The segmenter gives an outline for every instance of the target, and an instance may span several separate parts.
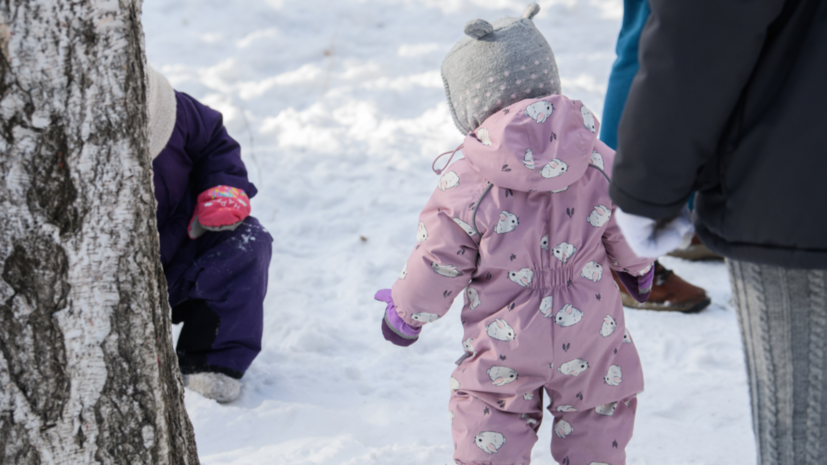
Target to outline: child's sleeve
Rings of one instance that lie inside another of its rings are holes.
[[[250,199],[258,192],[255,186],[248,180],[246,167],[242,161],[240,145],[226,131],[221,113],[202,104],[187,94],[176,91],[178,110],[178,118],[183,118],[186,129],[185,149],[193,164],[191,183],[196,194],[217,186],[228,186],[243,190]]]
[[[631,296],[640,302],[646,301],[651,290],[654,276],[654,267],[651,259],[638,257],[631,249],[624,238],[615,218],[616,207],[613,206],[612,215],[603,236],[603,242],[606,249],[610,267],[617,272],[618,276]]]
[[[468,284],[476,268],[479,235],[474,228],[471,212],[468,207],[471,196],[465,196],[460,188],[442,190],[438,187],[419,217],[416,247],[408,259],[402,273],[392,288],[392,299],[398,315],[407,325],[416,328],[440,318],[447,313],[453,301]]]

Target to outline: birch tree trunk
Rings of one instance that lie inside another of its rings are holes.
[[[141,0],[1,0],[0,9],[0,291],[0,464],[85,464],[194,464],[198,462],[193,431],[184,407],[182,383],[172,346],[166,285],[160,262],[146,124],[143,35],[140,23]]]

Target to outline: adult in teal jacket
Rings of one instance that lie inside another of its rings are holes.
[[[621,28],[616,47],[617,58],[613,64],[608,85],[600,131],[600,139],[613,149],[617,149],[617,130],[632,83],[639,68],[638,54],[641,32],[650,14],[649,0],[624,0],[624,14]],[[627,294],[623,295],[624,305],[651,310],[693,312],[700,311],[711,303],[704,290],[688,283],[656,262],[655,270],[658,275],[648,302],[640,303]],[[692,246],[696,248],[704,246],[697,244]]]
[[[599,135],[600,140],[613,149],[617,150],[617,129],[632,82],[639,68],[638,55],[639,43],[641,32],[646,21],[650,14],[648,0],[624,0],[624,12],[622,24],[616,47],[617,58],[613,64],[608,85]]]

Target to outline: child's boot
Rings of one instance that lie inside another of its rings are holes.
[[[234,400],[239,396],[242,382],[221,373],[207,372],[185,375],[183,376],[185,386],[207,398],[222,403],[230,402]]]
[[[620,288],[623,305],[630,308],[660,311],[670,311],[688,313],[700,312],[710,304],[711,300],[703,289],[686,282],[672,271],[662,266],[659,262],[655,262],[655,276],[651,292],[646,302],[637,302],[626,290],[616,273],[612,271],[613,278]]]

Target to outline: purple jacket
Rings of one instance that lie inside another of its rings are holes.
[[[246,169],[241,159],[239,144],[228,135],[220,113],[200,103],[189,95],[176,91],[177,113],[175,127],[166,146],[153,162],[155,193],[157,203],[157,221],[160,238],[162,263],[166,269],[181,246],[190,240],[187,233],[187,226],[193,214],[198,194],[214,186],[225,185],[241,189],[251,198],[257,193],[255,186],[248,181]]]

